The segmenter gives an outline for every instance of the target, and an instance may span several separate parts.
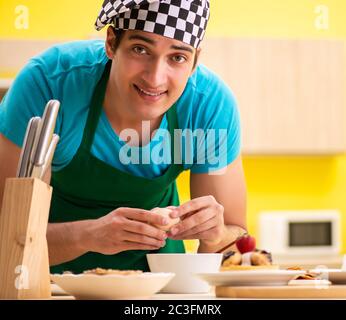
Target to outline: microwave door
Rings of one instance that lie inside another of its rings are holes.
[[[330,221],[322,222],[289,222],[289,247],[293,248],[306,247],[311,247],[332,246],[332,224]]]

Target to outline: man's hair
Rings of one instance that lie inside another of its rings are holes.
[[[125,32],[125,30],[122,30],[116,29],[113,27],[111,27],[115,36],[115,38],[112,44],[111,45],[112,51],[115,53],[118,48],[119,47],[122,40],[124,36]],[[195,53],[194,60],[193,69],[194,69],[197,63],[197,53]]]
[[[125,33],[124,30],[117,30],[113,27],[111,27],[115,36],[115,38],[112,44],[111,45],[112,51],[115,53],[118,48]]]

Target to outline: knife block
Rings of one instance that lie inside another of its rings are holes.
[[[6,181],[0,218],[0,299],[46,299],[51,297],[50,279],[48,249],[46,235],[52,191],[52,187],[38,179],[30,178],[9,178]]]

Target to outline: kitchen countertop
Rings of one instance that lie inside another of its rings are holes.
[[[138,301],[149,300],[153,301],[158,300],[165,300],[170,301],[175,300],[179,301],[190,300],[194,301],[209,300],[209,301],[216,300],[265,300],[269,299],[280,300],[294,300],[302,298],[312,300],[345,300],[346,286],[344,285],[333,285],[331,289],[330,293],[325,293],[325,290],[320,290],[324,288],[306,289],[310,292],[308,292],[304,289],[304,293],[300,293],[301,287],[291,288],[284,286],[287,288],[277,286],[255,287],[244,287],[240,290],[250,291],[243,297],[241,296],[236,298],[231,295],[231,297],[215,297],[215,288],[213,287],[209,293],[196,293],[174,294],[158,293],[148,298],[128,299],[120,299],[131,301],[133,300]],[[57,286],[53,284],[52,287],[52,300],[76,300],[73,296],[68,295]],[[311,299],[306,295],[306,291],[308,295],[312,293]],[[286,288],[291,292],[288,296],[287,293]],[[310,290],[316,290],[320,292],[313,291],[313,294]],[[268,296],[268,291],[272,292]],[[291,290],[296,291],[293,294]],[[282,292],[283,288],[285,293]],[[297,297],[299,298],[292,298]]]

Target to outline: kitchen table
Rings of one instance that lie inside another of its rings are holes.
[[[174,294],[158,293],[154,295],[147,299],[142,300],[178,300],[176,301],[183,300],[262,300],[267,298],[243,298],[215,297],[215,290],[214,286],[209,293],[204,293]],[[76,300],[73,296],[66,295],[58,286],[52,284],[52,300]],[[337,298],[333,297],[327,298],[321,298],[326,300],[330,299],[333,300],[346,300],[346,293],[344,298]],[[336,286],[346,292],[346,286],[343,285]],[[271,286],[267,286],[266,289],[267,290],[271,288],[274,289],[279,289],[279,287]],[[307,300],[314,300],[314,298],[309,298],[308,296]],[[271,297],[270,300],[276,299]],[[280,300],[280,298],[276,298]]]

